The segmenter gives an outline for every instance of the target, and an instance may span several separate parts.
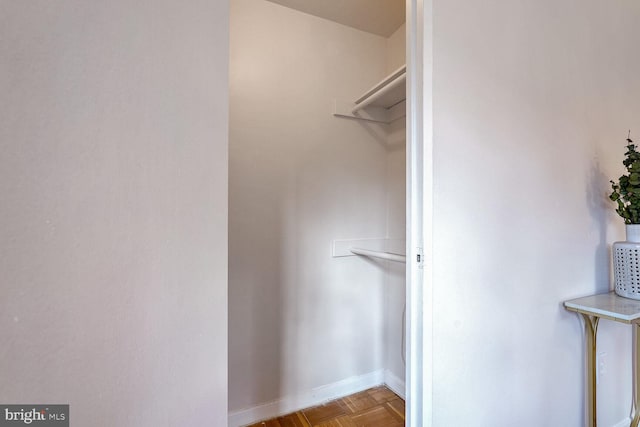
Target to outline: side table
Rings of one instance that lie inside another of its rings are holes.
[[[632,358],[633,362],[633,418],[630,427],[638,427],[640,422],[640,362],[637,358],[640,354],[640,301],[621,297],[612,292],[565,301],[564,305],[566,309],[580,314],[584,319],[585,326],[586,344],[585,351],[586,355],[587,417],[587,427],[597,427],[596,411],[597,407],[596,396],[596,341],[598,324],[600,319],[611,320],[632,325],[634,337],[634,341]]]

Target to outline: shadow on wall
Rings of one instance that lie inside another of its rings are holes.
[[[233,174],[236,170],[232,168],[230,177],[229,230],[229,380],[230,402],[236,405],[232,410],[252,407],[257,402],[267,402],[280,395],[282,373],[281,365],[283,342],[281,327],[270,327],[265,330],[264,325],[281,325],[284,310],[282,285],[285,279],[282,275],[284,236],[281,220],[282,214],[279,203],[267,189],[274,183],[266,179],[256,183],[246,183]],[[259,221],[252,212],[260,212]]]
[[[607,219],[609,210],[613,208],[607,195],[609,178],[602,172],[598,160],[593,160],[588,179],[587,196],[587,206],[592,219],[598,230],[598,242],[594,256],[594,263],[595,292],[600,293],[607,292],[610,288],[610,261],[611,255],[607,239]]]

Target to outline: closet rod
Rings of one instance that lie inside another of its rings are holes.
[[[392,261],[406,263],[406,256],[398,254],[386,252],[376,251],[359,248],[351,248],[351,252],[357,255],[359,255],[378,258]]]

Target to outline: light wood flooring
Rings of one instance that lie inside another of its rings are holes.
[[[405,403],[401,398],[384,386],[380,386],[362,392],[329,402],[323,405],[302,410],[292,414],[254,424],[248,427],[401,427],[405,425]]]

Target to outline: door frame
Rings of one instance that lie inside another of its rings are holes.
[[[433,427],[433,325],[432,250],[433,184],[433,122],[432,99],[433,52],[432,45],[432,0],[407,0],[406,7],[407,39],[407,151],[407,236],[406,299],[407,307],[406,330],[406,427]]]

